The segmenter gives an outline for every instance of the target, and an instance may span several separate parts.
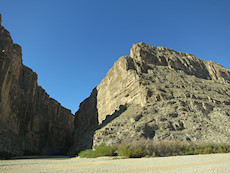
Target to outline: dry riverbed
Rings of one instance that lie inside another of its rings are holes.
[[[175,173],[179,172],[188,173],[230,173],[230,153],[226,154],[211,154],[207,155],[185,156],[166,157],[156,158],[127,159],[118,159],[106,157],[94,159],[68,158],[51,158],[29,159],[7,160],[0,160],[0,173],[42,173],[46,172],[57,173],[62,172],[75,173],[102,173],[106,172],[121,173],[121,172],[128,173],[136,173],[134,172],[147,173],[153,172],[160,173]]]

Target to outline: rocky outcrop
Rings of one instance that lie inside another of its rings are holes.
[[[230,71],[226,69],[222,66],[214,62],[202,60],[190,54],[186,53],[177,52],[168,48],[151,46],[144,43],[138,43],[133,45],[129,56],[124,56],[119,59],[109,71],[106,76],[94,90],[90,97],[85,100],[81,105],[75,117],[75,134],[79,134],[75,137],[75,143],[69,152],[76,153],[81,150],[97,145],[101,143],[112,144],[120,143],[124,138],[135,139],[143,137],[154,139],[183,140],[187,140],[198,141],[202,140],[214,142],[230,142],[230,83]],[[89,141],[87,146],[82,145],[81,139],[87,140],[83,136],[88,136]],[[81,122],[81,126],[84,127],[84,133],[82,133],[77,122]]]
[[[184,72],[189,75],[193,75],[199,78],[207,79],[212,80],[219,82],[226,83],[230,83],[230,71],[226,69],[222,66],[214,62],[210,61],[205,61],[194,56],[194,55],[187,53],[177,52],[171,49],[166,48],[162,47],[156,47],[148,45],[144,43],[140,43],[138,44],[134,44],[130,52],[130,57],[132,57],[135,61],[136,62],[140,63],[141,71],[142,72],[146,73],[149,68],[148,66],[154,65],[163,66],[167,66],[171,69],[178,70],[176,71],[180,70]]]
[[[74,117],[70,110],[64,108],[55,100],[49,97],[49,96],[37,83],[37,74],[27,67],[22,64],[22,58],[21,47],[13,42],[9,33],[4,27],[0,25],[0,151],[0,155],[13,156],[32,154],[65,154],[72,143],[73,125]],[[1,25],[1,17],[0,19],[0,23]]]

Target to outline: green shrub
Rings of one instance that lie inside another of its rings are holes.
[[[224,144],[209,144],[205,143],[203,144],[197,144],[189,145],[183,148],[183,154],[187,155],[202,154],[220,153],[225,153],[229,152],[230,145]]]
[[[141,146],[137,147],[131,146],[121,146],[119,152],[120,156],[125,156],[127,158],[138,158],[145,157],[147,153],[145,147]]]
[[[121,146],[119,152],[120,156],[125,156],[126,158],[130,158],[131,152],[131,150],[129,146],[123,146],[125,145]]]
[[[103,144],[101,144],[94,149],[96,150],[90,150],[88,149],[84,151],[82,151],[77,155],[83,158],[93,158],[107,156],[114,156],[116,155],[115,150],[116,152],[116,148],[112,146],[108,146],[102,143]]]
[[[158,156],[162,157],[165,156],[169,156],[182,155],[182,148],[186,146],[188,144],[186,143],[181,141],[177,141],[161,140],[162,141],[157,140],[153,141],[154,140],[149,140],[149,141],[146,146],[148,156]]]
[[[226,153],[230,152],[230,145],[228,144],[212,144],[204,142],[195,143],[189,142],[178,141],[160,140],[153,140],[142,138],[138,140],[125,140],[120,143],[122,144],[117,145],[117,151],[116,150],[116,147],[112,146],[108,146],[104,144],[103,143],[96,147],[95,150],[86,150],[79,153],[80,158],[81,157],[92,158],[104,156],[114,156],[118,152],[120,156],[123,156],[127,158],[139,158],[147,156],[154,157],[174,156],[179,155],[194,155],[201,154],[222,153]]]
[[[224,153],[226,153],[230,152],[230,145],[226,144],[224,144],[222,145]]]
[[[101,144],[95,148],[96,154],[99,156],[97,157],[104,156],[115,156],[116,155],[115,150],[116,152],[116,148],[113,146],[108,146],[103,143]]]
[[[230,152],[230,145],[228,144],[212,144],[205,142],[201,142],[197,143],[181,141],[160,140],[140,139],[141,140],[129,141],[125,140],[125,142],[122,142],[120,147],[119,154],[128,158],[135,157],[144,157],[144,155],[147,155],[151,157],[158,157],[156,156],[162,157],[166,156],[187,155],[207,154],[216,153],[225,153]]]
[[[91,150],[87,149],[87,150],[82,151],[77,155],[80,156],[82,158],[94,158],[99,157],[95,154],[97,153],[93,150]]]
[[[155,152],[153,152],[151,156],[152,157],[157,157]]]
[[[131,151],[130,158],[140,158],[146,156],[146,152],[147,154],[145,147],[140,146],[140,147],[131,148]]]

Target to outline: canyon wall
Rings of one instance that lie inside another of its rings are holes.
[[[72,143],[73,139],[73,131],[74,129],[73,125],[74,117],[71,112],[71,111],[63,107],[55,100],[49,97],[49,96],[42,87],[37,84],[37,74],[27,67],[22,62],[22,55],[21,46],[14,44],[9,32],[1,25],[1,16],[0,18],[0,154],[8,156],[15,156],[33,154],[65,154]]]
[[[134,44],[130,51],[130,55],[121,57],[108,72],[106,76],[94,90],[90,97],[85,100],[81,105],[75,117],[75,122],[81,122],[81,126],[86,130],[82,134],[79,124],[75,123],[75,133],[79,133],[71,150],[69,150],[76,153],[81,150],[103,143],[110,145],[119,143],[125,139],[139,139],[143,137],[158,140],[181,140],[219,142],[230,142],[230,71],[217,63],[200,59],[188,53],[177,52],[171,49],[163,47],[153,47],[142,42]],[[82,146],[81,141],[87,142],[84,136],[87,136],[90,141],[87,146]],[[87,122],[94,122],[93,126]]]

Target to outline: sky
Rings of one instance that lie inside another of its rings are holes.
[[[58,101],[65,107],[69,109],[74,113],[78,110],[80,103],[89,96],[91,92],[101,81],[106,75],[108,71],[119,58],[119,57],[129,55],[133,43],[143,42],[155,46],[162,46],[173,49],[177,51],[190,53],[202,59],[215,61],[230,70],[230,57],[229,53],[230,47],[230,0],[111,0],[0,0],[0,12],[2,15],[2,25],[10,32],[14,42],[22,46],[23,60],[23,64],[29,67],[38,74],[38,84],[42,86],[50,96]]]

